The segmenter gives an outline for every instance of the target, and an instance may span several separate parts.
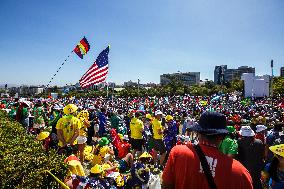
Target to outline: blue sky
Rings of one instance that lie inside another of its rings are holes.
[[[142,83],[152,82],[159,83],[159,74],[177,72],[196,71],[201,72],[201,79],[213,79],[213,72],[215,65],[227,64],[229,68],[235,68],[239,66],[246,65],[255,67],[257,75],[270,74],[270,60],[274,58],[275,66],[275,75],[279,75],[279,70],[284,64],[284,0],[235,0],[231,1],[223,0],[107,0],[87,0],[83,1],[63,0],[50,0],[46,1],[30,0],[11,0],[1,2],[0,11],[0,64],[1,68],[0,83],[19,84],[47,84],[49,80],[63,61],[70,53],[81,38],[85,36],[90,41],[91,49],[82,61],[73,53],[67,62],[50,85],[63,85],[77,82],[99,54],[107,45],[111,45],[108,81],[119,83],[130,80],[140,79]]]

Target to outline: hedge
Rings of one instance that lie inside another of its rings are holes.
[[[59,188],[58,183],[49,175],[44,170],[49,170],[56,176],[61,180],[63,180],[66,174],[67,168],[64,162],[64,156],[57,155],[56,151],[52,150],[45,152],[42,148],[40,143],[35,140],[35,136],[33,135],[26,134],[25,130],[21,124],[15,121],[11,120],[8,116],[6,112],[0,110],[0,188],[30,188],[28,189],[37,188]]]

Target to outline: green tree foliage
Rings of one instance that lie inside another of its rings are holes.
[[[273,79],[273,94],[276,95],[283,95],[284,93],[284,77],[276,77],[274,78]]]
[[[0,176],[1,174],[0,184],[1,188],[22,188],[20,189],[29,188],[27,189],[36,188],[59,188],[57,182],[50,176],[45,173],[44,170],[49,170],[60,179],[63,180],[63,178],[66,174],[67,167],[64,163],[64,157],[58,155],[53,149],[46,153],[42,148],[41,143],[37,142],[34,136],[26,134],[25,130],[22,125],[9,119],[5,111],[0,111]]]
[[[137,86],[132,86],[124,88],[123,90],[117,91],[109,87],[108,97],[110,98],[112,95],[122,97],[134,97],[141,96],[139,97],[148,96],[158,96],[181,95],[187,94],[194,95],[210,95],[218,93],[224,93],[236,91],[242,92],[243,88],[243,81],[236,79],[231,82],[232,83],[227,82],[223,85],[217,85],[212,81],[206,81],[203,85],[199,85],[187,86],[182,83],[178,81],[173,79],[169,84],[165,85],[152,87],[147,89],[143,87],[139,87],[139,92]],[[93,89],[85,90],[73,90],[64,96],[75,96],[78,98],[90,98],[95,97],[102,96],[106,97],[107,91],[106,93],[106,88],[102,90]]]
[[[232,81],[230,86],[230,90],[235,91],[242,91],[244,86],[244,82],[242,80],[236,79]]]

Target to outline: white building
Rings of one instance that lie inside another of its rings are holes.
[[[247,97],[262,97],[269,96],[269,91],[270,77],[269,75],[257,76],[256,77],[254,73],[246,73],[242,74],[241,78],[244,82],[244,96]]]

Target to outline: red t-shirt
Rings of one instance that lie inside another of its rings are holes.
[[[0,104],[0,109],[4,109],[6,107],[5,104]]]
[[[125,157],[129,152],[131,145],[129,143],[122,141],[124,142],[119,143],[118,150],[118,157],[121,159]]]
[[[255,136],[256,139],[259,139],[264,143],[262,144],[266,144],[265,138],[264,134],[260,133],[257,133]]]
[[[194,149],[192,145],[188,145],[189,149],[186,145],[179,145],[174,147],[171,151],[165,168],[163,174],[162,178],[164,183],[173,185],[177,189],[209,189],[208,183],[204,174],[197,154]],[[253,189],[252,180],[250,175],[246,168],[239,162],[223,154],[214,147],[204,146],[206,145],[200,145],[202,150],[206,157],[214,179],[218,189]]]

